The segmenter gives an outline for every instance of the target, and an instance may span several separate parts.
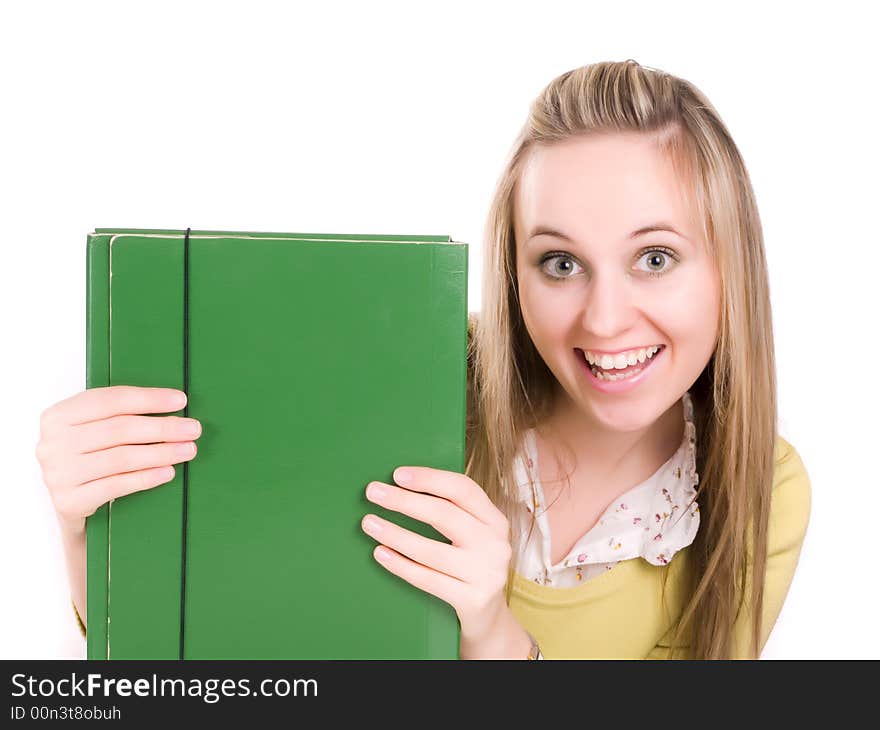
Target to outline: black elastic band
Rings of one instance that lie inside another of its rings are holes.
[[[182,524],[181,575],[180,604],[180,631],[179,660],[184,659],[186,571],[187,523],[188,489],[188,461],[183,461]],[[187,227],[184,239],[184,265],[183,288],[184,300],[183,323],[183,389],[187,396],[187,401],[184,407],[184,417],[188,417],[189,393],[189,360],[188,351],[189,329],[189,238],[191,229]]]

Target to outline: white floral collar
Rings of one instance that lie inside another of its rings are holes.
[[[595,525],[579,540],[561,562],[560,567],[616,562],[640,556],[653,565],[666,565],[675,553],[690,544],[696,535],[700,520],[695,487],[700,482],[696,469],[696,437],[691,396],[687,391],[683,397],[685,427],[683,440],[676,453],[649,478],[626,492],[607,508]],[[516,459],[516,477],[519,490],[519,499],[530,513],[535,511],[537,525],[543,535],[543,562],[549,569],[549,525],[545,511],[543,489],[537,478],[537,454],[534,430],[529,428],[524,437],[525,461],[522,456]],[[532,473],[535,489],[533,494],[526,468]]]

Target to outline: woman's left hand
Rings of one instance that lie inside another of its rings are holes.
[[[508,608],[503,595],[511,552],[508,519],[492,502],[480,486],[464,474],[426,467],[408,466],[395,469],[394,480],[400,487],[375,481],[367,485],[366,495],[369,500],[387,509],[400,512],[428,524],[451,540],[451,544],[430,539],[369,513],[362,521],[362,529],[382,544],[374,549],[374,557],[388,570],[416,587],[445,601],[455,609],[460,623],[462,640],[480,641],[487,637]],[[373,520],[380,528],[373,532],[368,526]]]

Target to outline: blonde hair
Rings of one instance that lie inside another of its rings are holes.
[[[500,177],[486,222],[481,313],[469,315],[466,475],[476,481],[511,522],[518,503],[513,464],[526,429],[538,426],[549,416],[556,382],[527,333],[519,307],[513,215],[516,185],[531,148],[601,132],[649,133],[672,162],[721,279],[721,300],[718,341],[708,364],[690,390],[697,436],[698,495],[702,524],[690,549],[686,599],[670,647],[694,659],[722,659],[733,655],[733,627],[746,599],[754,621],[750,628],[752,656],[759,656],[770,495],[773,480],[777,406],[771,310],[762,232],[755,198],[743,160],[727,129],[708,99],[689,82],[631,60],[591,64],[562,74],[550,82],[534,101]],[[517,557],[521,551],[520,536],[511,530],[512,554],[505,597],[510,602]],[[750,597],[744,596],[748,572],[755,577]]]

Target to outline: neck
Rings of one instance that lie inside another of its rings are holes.
[[[596,485],[605,484],[614,491],[622,486],[631,487],[647,479],[676,452],[684,436],[684,423],[683,402],[681,397],[655,421],[644,429],[625,432],[609,430],[585,415],[563,392],[557,400],[557,407],[544,425],[550,442],[562,445],[558,458],[564,458],[562,454],[573,454],[575,461],[574,468],[589,475],[588,483]]]

